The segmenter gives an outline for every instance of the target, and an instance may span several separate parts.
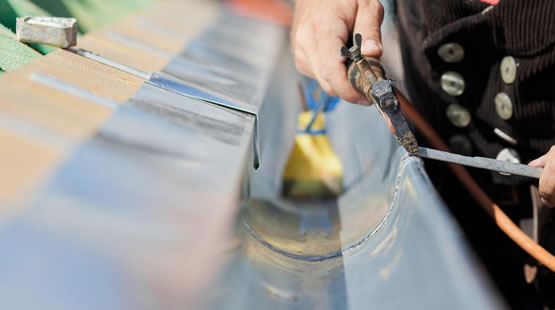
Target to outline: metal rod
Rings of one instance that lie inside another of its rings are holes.
[[[420,157],[452,163],[472,167],[484,169],[498,172],[505,173],[539,179],[542,173],[543,169],[526,165],[513,163],[499,160],[482,157],[470,157],[437,150],[420,147],[417,154]]]
[[[67,48],[67,50],[74,53],[105,65],[119,70],[136,76],[145,80],[150,80],[151,74],[145,72],[125,65],[116,62],[112,60],[89,51],[82,49]]]

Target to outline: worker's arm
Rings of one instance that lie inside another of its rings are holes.
[[[292,32],[292,43],[297,69],[305,75],[317,80],[324,91],[330,95],[340,97],[348,101],[361,104],[368,104],[366,98],[352,87],[347,80],[346,76],[345,59],[340,56],[340,50],[352,33],[361,33],[363,37],[362,52],[364,56],[380,57],[382,53],[381,34],[380,29],[384,13],[383,8],[378,0],[296,0],[295,13]]]
[[[555,146],[553,146],[548,153],[537,159],[531,162],[530,165],[533,166],[544,168],[543,172],[540,178],[539,192],[543,202],[548,206],[555,207]]]

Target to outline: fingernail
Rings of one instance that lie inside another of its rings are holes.
[[[361,52],[366,55],[369,54],[381,53],[382,51],[382,46],[379,42],[372,40],[367,40],[363,42]]]
[[[362,99],[358,101],[357,100],[357,104],[365,106],[370,105],[370,104],[367,99]]]

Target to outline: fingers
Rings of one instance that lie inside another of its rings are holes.
[[[362,55],[378,58],[382,55],[383,50],[381,40],[381,26],[384,16],[384,9],[380,2],[376,0],[367,0],[365,1],[359,1],[359,7],[357,13],[356,21],[354,27],[354,33],[360,33],[363,37],[363,41],[361,49]]]
[[[306,53],[307,43],[311,41],[309,34],[311,32],[305,29],[310,26],[306,20],[305,11],[310,9],[303,8],[302,4],[306,3],[300,0],[297,4],[297,8],[295,12],[294,20],[291,33],[291,45],[297,70],[304,75],[314,79],[315,77],[310,64],[308,54]]]
[[[544,170],[544,172],[540,178],[539,193],[543,203],[547,206],[551,207],[555,206],[555,175],[554,171],[548,172]]]
[[[298,45],[295,49],[295,64],[298,72],[299,72],[304,75],[313,79],[317,79],[316,78],[309,63],[307,63],[308,57],[306,53],[301,45]]]
[[[551,207],[555,207],[555,149],[553,146],[550,151],[545,155],[536,160],[540,163],[545,162],[543,165],[544,170],[540,178],[539,191],[540,196],[544,205]]]
[[[544,155],[530,162],[529,165],[531,166],[543,168],[545,165],[548,159],[547,154]]]
[[[319,54],[324,56],[317,59],[314,65],[320,82],[323,89],[331,96],[338,96],[350,102],[358,103],[364,101],[364,96],[354,89],[349,82],[347,78],[347,71],[344,62],[344,58],[340,56],[339,51],[345,42],[338,33],[335,37],[322,40],[318,46]]]
[[[542,197],[540,197],[541,199],[542,204],[547,207],[553,208],[555,205],[553,202],[550,202],[545,199]]]
[[[295,63],[299,72],[318,81],[323,90],[331,96],[338,96],[348,101],[361,104],[369,104],[366,98],[351,86],[347,78],[347,71],[344,58],[340,56],[340,50],[347,40],[354,27],[363,34],[363,38],[367,39],[366,46],[366,55],[377,57],[381,56],[381,43],[380,26],[383,19],[383,8],[378,0],[349,0],[341,1],[331,0],[327,1],[319,0],[301,0],[296,2],[296,9],[292,35],[292,44],[295,57]]]

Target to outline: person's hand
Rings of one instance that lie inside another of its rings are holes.
[[[555,146],[552,146],[548,153],[537,159],[529,163],[530,166],[540,167],[544,169],[540,179],[539,189],[539,193],[543,203],[547,206],[551,207],[555,207]]]
[[[345,44],[352,33],[359,33],[363,36],[362,51],[363,56],[380,57],[382,53],[381,34],[381,25],[384,13],[383,7],[378,0],[297,0],[296,5],[292,30],[292,46],[298,71],[307,76],[317,80],[324,91],[331,96],[338,96],[350,102],[362,104],[369,104],[366,98],[352,87],[347,79],[346,68],[344,64],[345,59],[340,56],[340,49]]]

